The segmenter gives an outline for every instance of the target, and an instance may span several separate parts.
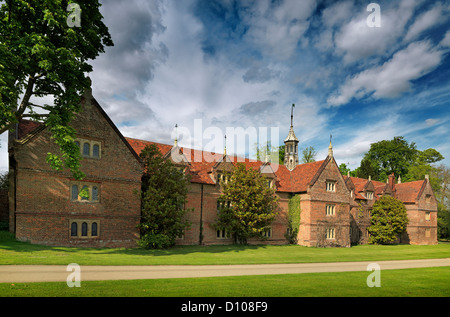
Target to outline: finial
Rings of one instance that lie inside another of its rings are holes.
[[[401,177],[399,174],[398,180],[398,184],[401,184]]]
[[[330,135],[330,143],[329,147],[328,154],[329,157],[333,157],[333,152],[332,139],[332,135]]]
[[[293,117],[293,111],[295,107],[295,104],[293,104],[291,110],[291,127],[293,127],[293,119],[294,115]]]
[[[178,124],[175,125],[176,133],[174,145],[176,148],[178,145],[178,131],[177,133]]]
[[[227,154],[227,137],[225,134],[224,141],[224,156],[228,155]]]

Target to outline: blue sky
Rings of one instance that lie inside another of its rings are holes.
[[[402,135],[410,142],[415,142],[420,150],[435,148],[446,157],[444,163],[450,166],[450,56],[450,2],[417,0],[377,1],[381,11],[381,27],[368,27],[367,22],[369,1],[261,0],[132,0],[124,1],[102,1],[101,11],[115,44],[93,62],[94,70],[91,74],[94,95],[125,136],[172,144],[175,124],[194,132],[194,121],[202,119],[203,128],[216,127],[224,131],[228,127],[280,127],[279,139],[271,142],[281,144],[289,131],[291,105],[295,104],[295,132],[300,141],[300,149],[313,145],[318,152],[317,160],[325,158],[331,133],[333,137],[334,153],[338,163],[349,163],[352,168],[358,167],[361,159],[372,143]],[[181,145],[199,148],[209,141],[181,134]],[[216,151],[220,153],[223,143],[217,142]],[[247,150],[235,149],[240,155]]]

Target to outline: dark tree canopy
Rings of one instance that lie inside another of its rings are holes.
[[[74,114],[80,111],[80,98],[84,91],[90,87],[89,73],[93,70],[89,62],[105,51],[104,47],[113,45],[108,29],[102,21],[103,18],[99,10],[100,5],[97,0],[41,0],[37,1],[9,0],[0,5],[0,134],[15,127],[21,118],[27,118],[42,121],[49,127],[54,142],[59,146],[61,155],[49,153],[47,160],[55,169],[69,168],[77,179],[84,176],[79,170],[80,154],[74,142],[75,130],[68,125]],[[41,97],[49,97],[54,100],[51,104],[35,102]]]
[[[174,245],[177,237],[182,236],[185,230],[189,227],[189,223],[186,219],[185,216],[188,211],[185,207],[189,180],[186,175],[169,160],[164,158],[155,144],[148,146],[141,152],[140,156],[144,163],[144,174],[142,180],[141,205],[141,222],[139,226],[141,233],[140,246],[146,248],[167,248]]]
[[[251,168],[247,170],[244,164],[238,163],[234,168],[231,174],[227,176],[227,182],[221,182],[222,192],[218,199],[219,206],[221,206],[218,215],[218,220],[214,227],[219,230],[226,230],[229,235],[233,237],[235,243],[246,244],[248,239],[255,237],[263,238],[264,233],[268,231],[278,211],[278,199],[275,193],[275,189],[268,186],[268,180],[258,171]]]

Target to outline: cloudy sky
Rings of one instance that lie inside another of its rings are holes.
[[[419,149],[435,148],[446,157],[445,163],[450,166],[450,1],[412,0],[376,2],[381,10],[381,27],[371,27],[366,20],[372,21],[373,13],[367,11],[368,1],[262,0],[109,0],[102,2],[101,11],[115,44],[93,62],[94,70],[91,74],[94,96],[125,136],[172,144],[175,135],[174,126],[178,124],[182,146],[210,149],[212,142],[219,153],[224,144],[220,138],[213,139],[207,129],[216,128],[225,133],[227,127],[279,128],[278,140],[270,137],[273,144],[282,144],[289,131],[291,106],[295,104],[295,132],[300,141],[300,149],[313,145],[318,152],[317,160],[325,159],[331,133],[333,137],[334,153],[338,163],[348,163],[355,169],[372,143],[399,135],[416,144]],[[249,152],[235,147],[234,152]]]

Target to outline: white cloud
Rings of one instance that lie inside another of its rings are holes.
[[[384,98],[392,98],[397,97],[411,89],[411,81],[419,78],[433,70],[441,63],[443,52],[433,47],[429,41],[413,42],[406,48],[398,52],[388,61],[382,65],[371,68],[361,72],[349,79],[342,85],[338,94],[330,97],[328,100],[329,105],[334,106],[338,106],[347,103],[353,98],[361,98],[371,94],[375,99]]]
[[[426,30],[441,23],[445,20],[443,14],[444,8],[440,2],[437,5],[428,11],[419,16],[411,26],[408,31],[406,35],[404,40],[407,41],[413,40]]]
[[[316,6],[316,0],[293,1],[285,0],[276,7],[272,7],[270,0],[258,0],[247,8],[249,14],[243,17],[244,22],[249,25],[249,29],[245,35],[246,41],[261,48],[263,54],[279,60],[285,60],[291,57],[295,51],[299,42],[309,27],[309,22],[308,20],[313,13]]]
[[[384,56],[387,53],[391,52],[398,39],[402,36],[405,26],[413,14],[415,6],[415,1],[409,0],[404,0],[396,7],[385,10],[382,6],[381,17],[381,28],[367,26],[367,17],[371,14],[366,11],[366,6],[362,5],[355,8],[354,17],[351,21],[343,25],[340,30],[336,33],[335,38],[336,52],[343,56],[344,62],[348,64],[372,57]]]
[[[443,39],[440,43],[441,46],[446,47],[450,47],[450,31],[447,31]]]
[[[438,123],[439,123],[440,120],[438,119],[431,119],[432,118],[425,120],[425,121],[428,126],[432,126]]]

